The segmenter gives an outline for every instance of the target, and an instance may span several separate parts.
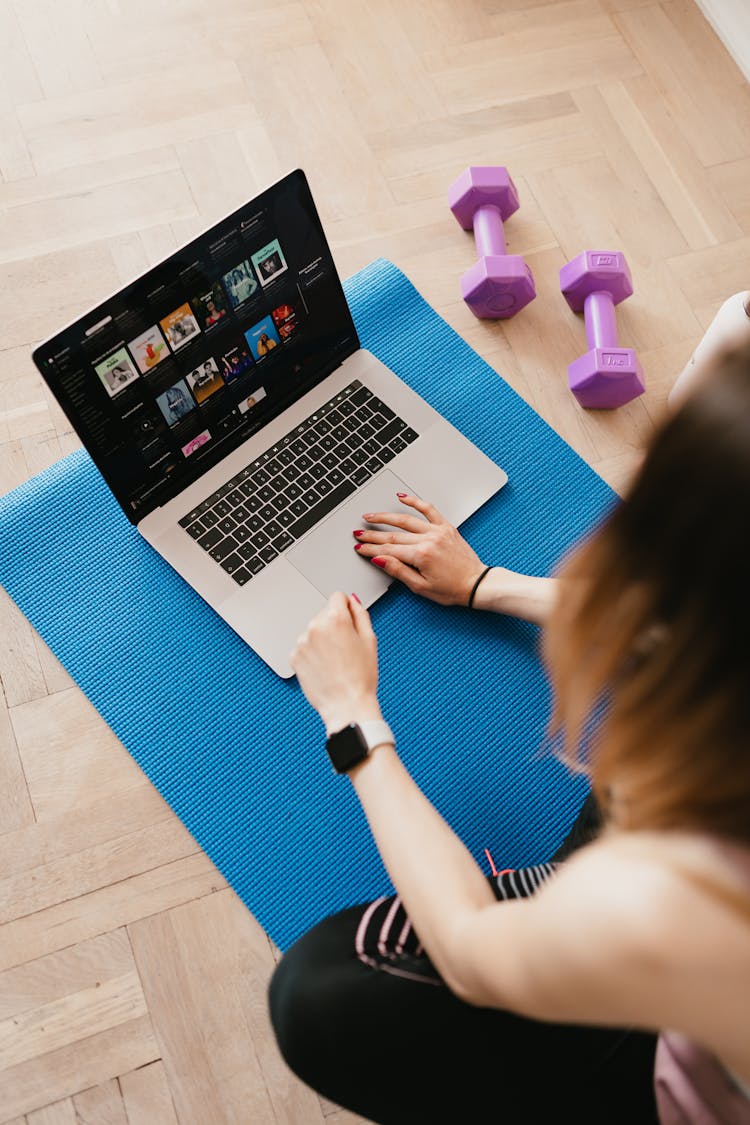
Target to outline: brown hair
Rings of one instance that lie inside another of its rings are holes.
[[[630,491],[596,534],[574,553],[562,569],[560,592],[543,644],[555,695],[551,729],[563,736],[563,759],[591,776],[593,788],[616,829],[694,829],[750,845],[750,348],[723,355],[710,379],[657,431]]]

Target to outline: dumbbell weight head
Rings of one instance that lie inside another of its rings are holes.
[[[630,272],[623,253],[611,251],[584,251],[560,270],[560,287],[573,312],[584,312],[590,350],[568,366],[570,388],[582,406],[589,408],[613,408],[623,405],[644,392],[645,387],[642,369],[634,350],[618,346],[613,306],[632,295],[633,287]]]
[[[506,167],[472,166],[465,170],[449,189],[448,200],[452,211],[463,230],[475,230],[479,259],[461,278],[462,295],[473,313],[480,318],[507,318],[514,315],[536,296],[533,275],[521,256],[506,254],[502,223],[519,208],[518,193]]]

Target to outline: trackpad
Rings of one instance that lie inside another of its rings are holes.
[[[407,513],[413,516],[420,514],[398,502],[396,492],[414,493],[408,485],[389,470],[384,470],[324,520],[299,544],[285,553],[285,559],[293,565],[327,597],[340,590],[347,594],[356,593],[364,605],[369,605],[385,591],[393,580],[367,559],[361,558],[354,549],[355,539],[352,534],[355,529],[373,527],[384,530],[393,530],[382,525],[371,525],[363,521],[363,512],[380,512]]]

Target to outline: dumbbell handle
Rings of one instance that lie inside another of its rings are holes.
[[[611,293],[604,291],[595,291],[586,296],[584,304],[585,327],[589,349],[618,348],[617,327],[614,303]]]
[[[506,243],[504,235],[502,219],[499,208],[491,204],[486,204],[477,208],[473,217],[473,228],[478,252],[480,257],[496,256],[506,256]]]

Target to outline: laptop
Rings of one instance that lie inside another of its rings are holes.
[[[334,591],[354,592],[368,606],[384,593],[392,580],[353,550],[352,530],[364,526],[364,512],[404,510],[395,496],[400,491],[429,498],[454,525],[462,522],[506,483],[506,474],[377,358],[362,348],[304,172],[295,170],[35,349],[35,362],[126,515],[140,533],[280,677],[291,677],[290,654],[299,635]]]

